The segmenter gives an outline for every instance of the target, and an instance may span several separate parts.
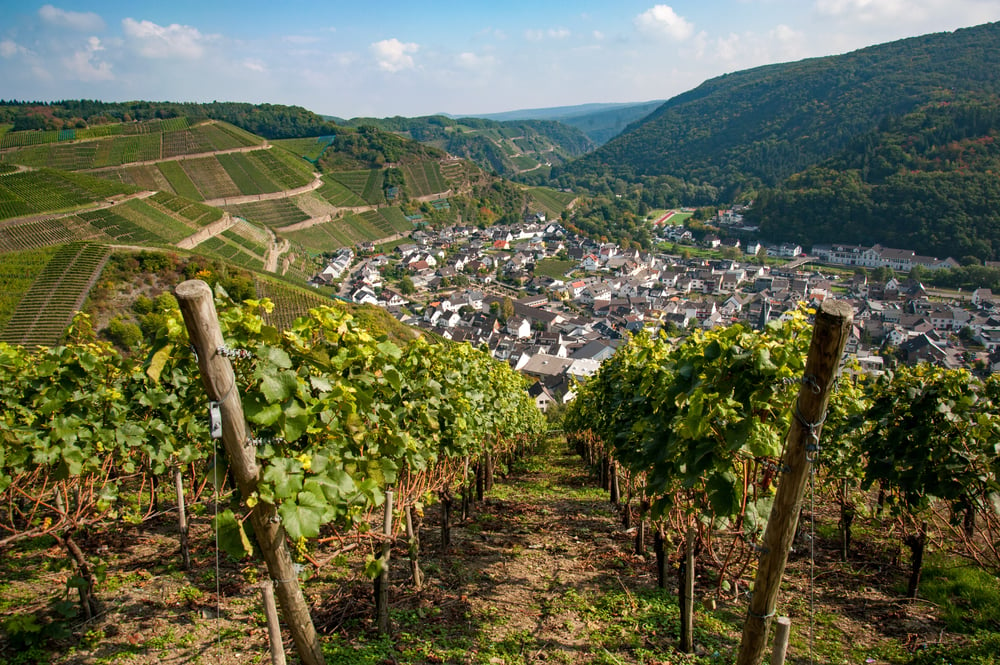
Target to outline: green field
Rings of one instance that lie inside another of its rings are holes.
[[[0,138],[0,147],[11,149],[3,155],[3,160],[26,165],[71,170],[99,169],[124,165],[141,161],[153,161],[166,158],[260,145],[260,138],[224,123],[204,123],[189,128],[186,117],[140,123],[97,126],[93,128],[52,132],[9,132]]]
[[[351,191],[358,195],[368,204],[376,204],[385,203],[384,184],[384,171],[377,169],[350,171],[338,172],[330,174],[330,178],[338,182]]]
[[[274,308],[270,314],[263,315],[265,322],[282,330],[289,328],[292,323],[296,318],[306,315],[311,308],[331,304],[331,300],[323,295],[273,279],[257,277],[255,281],[257,297],[261,299],[268,298],[273,302]]]
[[[167,211],[178,214],[181,219],[191,221],[196,227],[204,226],[220,219],[223,214],[222,210],[197,202],[165,192],[158,192],[146,201],[151,201],[161,206]]]
[[[447,189],[438,162],[434,161],[422,161],[414,164],[407,164],[402,167],[404,178],[411,197],[420,197],[443,192]]]
[[[301,230],[281,234],[286,238],[300,245],[308,251],[315,254],[346,246],[352,246],[362,242],[373,241],[394,234],[394,225],[401,225],[400,218],[409,231],[413,227],[396,207],[367,212],[360,215],[348,214],[342,217]],[[397,214],[390,212],[394,210]]]
[[[55,252],[55,248],[47,247],[46,248],[4,253],[0,259],[0,330],[4,329],[6,323],[10,318],[19,303]]]
[[[116,213],[153,232],[168,242],[175,243],[195,232],[199,227],[179,215],[172,214],[164,207],[150,199],[134,199],[113,208]]]
[[[99,274],[110,252],[105,246],[89,243],[70,243],[59,248],[38,275],[0,332],[0,341],[28,346],[54,346],[61,339],[70,323],[74,312],[81,304],[93,281]]]
[[[174,193],[188,199],[198,201],[205,200],[193,181],[191,179],[178,161],[167,161],[159,164],[158,166],[161,173],[165,177]]]
[[[565,279],[567,273],[573,270],[579,264],[575,261],[571,260],[563,260],[552,258],[547,258],[541,260],[536,263],[534,271],[536,275],[542,275],[551,277],[560,280]]]
[[[575,194],[542,187],[529,188],[527,191],[533,202],[546,213],[547,219],[556,218],[566,209],[570,202],[575,198]]]
[[[72,209],[98,201],[117,194],[132,193],[134,189],[128,186],[84,175],[46,169],[12,173],[0,176],[0,219]]]
[[[138,224],[129,217],[118,214],[115,207],[95,211],[78,213],[76,216],[86,222],[95,229],[112,239],[116,243],[129,245],[156,246],[162,246],[170,244],[166,239],[145,225]]]
[[[309,215],[297,207],[291,199],[274,199],[227,206],[223,208],[234,215],[271,228],[278,228],[309,219]]]
[[[368,205],[367,203],[360,195],[349,189],[345,185],[328,175],[324,175],[322,179],[324,183],[315,193],[332,205],[339,207],[356,207]]]
[[[334,136],[323,136],[321,137],[298,138],[292,139],[282,139],[273,141],[274,144],[314,164],[316,163],[326,149],[332,142]]]

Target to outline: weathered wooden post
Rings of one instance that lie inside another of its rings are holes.
[[[697,528],[689,525],[686,537],[685,546],[685,556],[682,568],[682,575],[680,593],[680,612],[681,616],[680,635],[680,650],[685,653],[694,653],[693,631],[695,571],[695,547],[697,536]]]
[[[243,497],[251,497],[256,490],[260,471],[253,448],[246,445],[248,437],[242,404],[235,383],[235,376],[229,359],[219,351],[225,344],[220,328],[211,288],[202,280],[189,280],[177,285],[175,292],[192,345],[197,355],[201,378],[209,399],[218,407],[221,418],[222,441],[236,483]],[[261,500],[251,509],[250,520],[270,576],[276,582],[278,600],[302,663],[306,665],[324,665],[325,661],[310,614],[299,584],[296,570],[286,544],[286,535],[274,506]]]
[[[818,449],[819,437],[829,401],[831,387],[837,372],[853,319],[850,303],[830,299],[823,302],[817,314],[802,385],[796,401],[782,461],[784,473],[780,479],[762,543],[760,562],[743,631],[737,665],[759,665],[763,658],[769,626],[774,615],[778,592],[797,522],[805,487],[811,472],[812,461]]]
[[[389,633],[391,627],[390,622],[389,607],[390,564],[393,530],[392,526],[393,496],[393,489],[387,489],[385,493],[383,533],[380,556],[381,570],[375,581],[376,624],[378,633],[384,635]]]
[[[267,625],[272,665],[286,665],[286,661],[282,636],[275,601],[273,583],[268,580],[261,584],[262,598]]]
[[[414,588],[419,591],[422,587],[422,574],[419,561],[419,525],[415,526],[412,514],[412,507],[408,504],[405,509],[405,525],[408,542],[408,552],[410,557],[412,578]]]
[[[174,475],[177,505],[178,509],[178,523],[182,561],[184,570],[190,570],[191,566],[190,557],[188,525],[187,522],[183,480],[183,475],[181,467],[177,467],[174,471]]]
[[[770,665],[784,665],[789,640],[791,620],[788,617],[780,616],[777,618],[772,650],[772,656]]]

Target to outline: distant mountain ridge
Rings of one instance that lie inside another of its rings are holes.
[[[634,180],[644,176],[669,176],[718,187],[724,200],[764,185],[775,185],[788,176],[834,155],[854,138],[875,128],[884,118],[906,114],[922,104],[967,93],[999,94],[1000,86],[1000,22],[943,33],[937,33],[869,47],[851,53],[754,68],[714,78],[670,100],[594,152],[552,173],[585,180],[604,175]]]
[[[645,102],[631,103],[590,103],[577,105],[515,110],[497,113],[450,117],[473,117],[505,122],[521,120],[551,120],[579,128],[596,144],[601,145],[620,133],[630,124],[645,117],[663,104],[663,99]]]

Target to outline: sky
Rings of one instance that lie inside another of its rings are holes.
[[[669,5],[650,0],[441,0],[436,2],[385,0],[241,0],[149,0],[40,3],[27,0],[0,0],[0,99],[51,101],[83,98],[110,101],[233,101],[298,105],[318,113],[340,117],[487,113],[598,102],[637,102],[671,98],[717,75],[761,65],[845,52],[888,41],[1000,20],[998,0],[669,0]]]

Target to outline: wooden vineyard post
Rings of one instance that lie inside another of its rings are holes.
[[[260,471],[254,448],[246,445],[248,437],[242,404],[235,383],[235,376],[229,359],[219,351],[224,345],[211,288],[202,280],[189,280],[177,285],[175,292],[192,345],[197,355],[201,378],[209,399],[218,407],[221,416],[222,442],[236,483],[243,497],[251,497],[256,490]],[[270,576],[276,583],[278,601],[303,665],[324,665],[324,659],[316,632],[286,542],[286,536],[274,505],[261,500],[251,509],[250,520]]]
[[[273,584],[269,580],[261,583],[262,598],[267,625],[272,665],[286,665],[286,660],[280,626],[275,602]]]
[[[419,528],[414,526],[414,521],[412,515],[412,507],[408,504],[405,509],[405,524],[408,542],[408,550],[411,563],[411,569],[414,588],[419,591],[422,587],[422,575],[419,560]]]
[[[681,588],[679,593],[680,599],[681,624],[680,629],[680,650],[685,653],[694,653],[693,629],[695,572],[695,548],[697,533],[697,528],[689,525],[685,545],[685,557],[682,572]]]
[[[178,522],[182,560],[184,570],[190,570],[191,566],[190,560],[189,537],[184,494],[183,475],[181,467],[177,467],[174,471],[174,475],[178,513]]]
[[[390,563],[393,530],[392,526],[393,490],[387,489],[385,493],[383,536],[380,555],[381,571],[375,582],[376,625],[378,633],[384,635],[389,633],[390,629],[389,604]]]
[[[819,438],[833,383],[851,327],[853,317],[850,303],[825,299],[817,313],[802,384],[797,396],[790,428],[787,435],[781,476],[762,542],[760,561],[744,626],[737,665],[759,665],[762,660],[784,570],[796,527],[805,488],[811,472],[812,461],[818,449]]]
[[[770,665],[783,665],[785,661],[789,639],[791,622],[789,618],[781,616],[777,618]]]

